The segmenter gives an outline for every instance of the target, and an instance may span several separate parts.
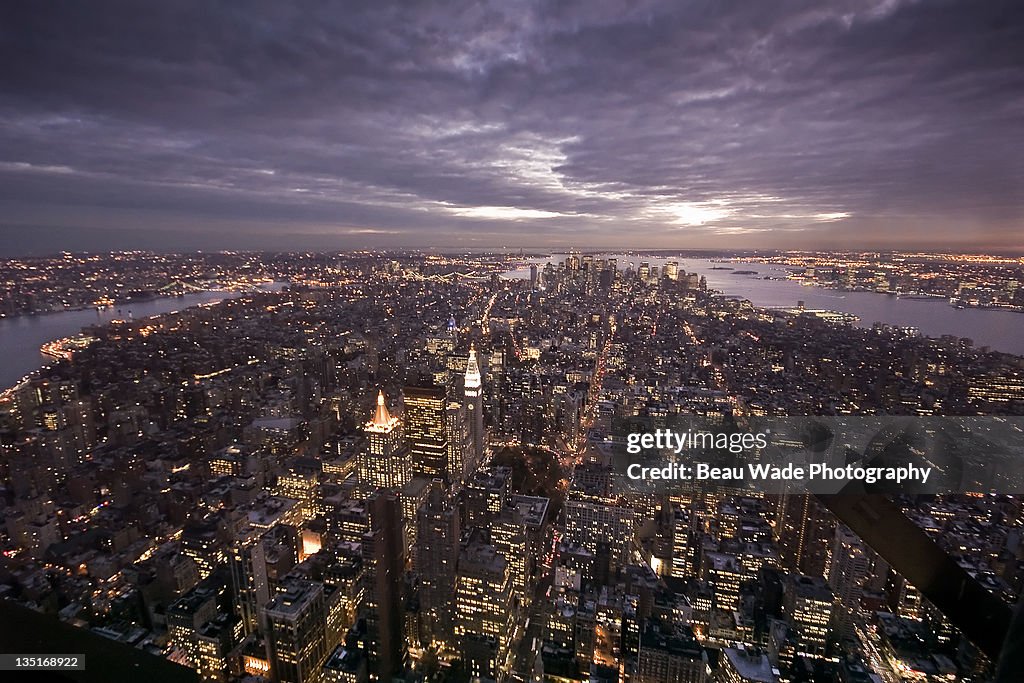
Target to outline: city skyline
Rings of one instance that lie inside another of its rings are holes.
[[[364,253],[125,255],[0,260],[5,370],[31,342],[17,333],[70,315],[67,336],[43,344],[22,378],[0,392],[0,605],[16,628],[0,640],[18,668],[57,669],[80,681],[152,679],[289,683],[877,683],[1016,681],[1011,620],[1024,583],[1024,483],[1018,465],[1024,431],[1024,356],[1006,349],[1018,328],[992,326],[997,349],[960,336],[1024,310],[1022,259],[778,253],[741,266],[737,260],[639,259],[579,254],[523,269],[523,257]],[[717,289],[741,281],[788,286],[796,305],[763,306]],[[886,323],[844,312],[846,297],[904,304],[899,319]],[[917,328],[907,306],[923,306],[957,325],[947,333]],[[103,662],[134,654],[131,674],[112,673]],[[839,310],[818,308],[821,295]]]
[[[461,8],[431,6],[248,4],[245,12],[190,3],[158,8],[69,8],[54,14],[37,6],[4,8],[0,52],[8,66],[0,77],[0,256],[143,248],[157,251],[400,248],[658,248],[888,248],[1020,250],[1022,108],[1020,63],[1024,14],[1014,3],[919,3],[884,0],[827,5],[794,2],[768,8],[746,3],[592,3],[554,7],[525,3],[476,4]]]

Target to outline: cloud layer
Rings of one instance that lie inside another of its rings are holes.
[[[89,248],[246,248],[400,246],[922,246],[1023,247],[1024,153],[1024,5],[1014,1],[854,0],[761,3],[714,0],[522,2],[189,2],[151,3],[10,2],[0,9],[0,214],[6,253]]]

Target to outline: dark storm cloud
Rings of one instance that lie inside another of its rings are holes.
[[[0,210],[9,253],[49,230],[95,236],[98,246],[186,246],[357,245],[556,244],[681,246],[914,243],[1018,246],[1024,176],[1024,11],[1020,3],[875,0],[830,2],[612,1],[463,3],[205,2],[16,3],[0,9]]]

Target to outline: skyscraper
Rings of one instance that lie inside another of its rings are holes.
[[[797,652],[806,656],[821,657],[825,655],[831,633],[834,607],[834,595],[821,576],[812,577],[792,574],[785,586],[784,599],[784,608],[788,618],[796,630],[797,640]]]
[[[251,633],[259,629],[260,608],[269,601],[270,591],[263,539],[264,530],[253,527],[248,527],[241,532],[231,546],[228,557],[234,605],[242,621],[245,634]]]
[[[367,611],[369,672],[371,681],[390,681],[402,672],[404,665],[404,587],[405,547],[400,496],[394,491],[377,491],[368,500],[370,531],[364,536],[363,554],[368,570],[366,605]]]
[[[499,679],[499,670],[511,643],[513,619],[513,588],[508,563],[495,547],[486,543],[481,534],[473,534],[461,551],[456,586],[456,608],[455,630],[463,651],[463,659],[472,677]]]
[[[489,523],[488,527],[491,543],[505,558],[509,566],[514,598],[517,607],[525,605],[529,600],[530,577],[532,570],[528,545],[528,532],[525,521],[514,508],[506,508]]]
[[[470,438],[471,460],[477,464],[482,462],[484,451],[484,430],[482,406],[482,380],[475,349],[471,346],[468,359],[464,385],[466,416]]]
[[[458,476],[449,470],[446,419],[447,397],[443,387],[431,386],[406,386],[403,391],[405,400],[404,424],[406,441],[408,445],[413,476],[421,476],[431,479],[442,479],[447,485]]]
[[[454,639],[453,616],[456,569],[459,551],[460,527],[458,511],[439,480],[431,485],[427,504],[419,510],[415,565],[419,580],[419,597],[423,628],[421,639],[432,644],[440,650],[456,650],[458,646]]]
[[[862,593],[869,574],[871,564],[868,550],[863,541],[844,525],[838,525],[831,552],[827,581],[835,596],[837,604],[836,625],[840,636],[845,637],[851,636],[854,618],[859,614]]]
[[[640,683],[706,683],[711,679],[707,653],[697,640],[692,630],[687,626],[674,627],[651,619],[640,638],[637,660],[637,672],[634,680]]]
[[[324,595],[322,584],[306,581],[296,581],[288,586],[284,592],[277,595],[266,605],[265,616],[268,630],[267,637],[267,649],[274,680],[283,683],[302,683],[319,680],[321,666],[332,648],[328,647],[326,632],[326,619]]]
[[[809,575],[824,575],[828,545],[834,534],[834,521],[813,496],[797,493],[784,493],[779,500],[779,515],[776,527],[780,547],[783,552],[783,559],[787,567]]]
[[[407,483],[411,477],[407,450],[404,446],[401,421],[390,414],[386,406],[384,394],[381,390],[378,395],[376,410],[371,420],[365,424],[364,428],[368,441],[367,448],[360,454],[359,469],[359,481],[372,488],[382,488],[399,489]]]
[[[453,491],[460,489],[466,478],[469,467],[468,457],[469,453],[469,436],[466,421],[466,412],[463,404],[457,401],[451,401],[446,406],[445,415],[447,459],[447,468],[451,477],[450,483]]]

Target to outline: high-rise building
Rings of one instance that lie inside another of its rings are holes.
[[[695,575],[695,564],[694,539],[696,535],[693,526],[694,516],[680,506],[671,505],[672,543],[671,566],[670,575],[677,578],[685,578]]]
[[[447,485],[452,481],[453,475],[449,468],[446,422],[447,396],[443,387],[431,386],[406,386],[403,391],[405,408],[403,417],[406,442],[408,447],[413,476],[420,476],[430,479],[442,479]]]
[[[368,500],[370,530],[364,537],[362,548],[368,576],[366,596],[368,664],[370,680],[388,682],[403,672],[405,660],[404,633],[404,590],[405,544],[401,501],[398,492],[379,489]]]
[[[479,469],[467,480],[463,495],[464,516],[469,526],[484,527],[502,512],[510,499],[511,493],[510,487],[512,471],[508,466],[488,466]]]
[[[459,490],[469,473],[470,466],[469,455],[470,450],[468,428],[466,421],[466,412],[463,404],[457,401],[449,401],[446,406],[445,413],[447,469],[451,477],[450,485],[453,491]]]
[[[529,556],[529,535],[525,521],[515,508],[506,507],[488,526],[491,543],[505,558],[509,566],[512,584],[515,607],[519,608],[528,602],[530,591],[530,576],[532,572],[531,560]]]
[[[637,525],[637,512],[632,508],[620,505],[618,500],[611,492],[610,470],[594,466],[577,468],[564,506],[565,524],[565,540],[583,547],[592,553],[597,553],[599,544],[608,544],[611,554],[611,562],[616,566],[623,566],[628,563],[634,544]]]
[[[249,634],[261,629],[260,618],[260,608],[270,600],[270,591],[263,539],[264,530],[247,526],[229,548],[228,561],[234,605],[241,619],[244,633]]]
[[[223,514],[215,514],[202,519],[189,521],[184,527],[181,537],[181,545],[183,554],[193,559],[199,571],[200,579],[205,579],[212,573],[215,567],[225,561],[225,544],[220,532]]]
[[[867,581],[871,563],[867,547],[846,525],[838,525],[830,557],[828,572],[828,584],[836,597],[837,607],[837,629],[842,637],[852,636],[853,621],[859,613],[862,594]]]
[[[834,519],[813,496],[801,493],[785,493],[779,499],[779,515],[776,528],[784,563],[787,568],[809,575],[824,575],[828,547],[833,535]]]
[[[464,389],[466,416],[469,434],[469,442],[471,450],[471,462],[479,464],[483,459],[485,440],[482,404],[482,385],[481,374],[478,363],[475,348],[471,346],[469,353],[464,381]]]
[[[264,615],[267,625],[266,646],[273,679],[281,683],[304,683],[318,681],[320,677],[320,668],[333,648],[329,646],[326,630],[326,612],[323,585],[315,582],[297,580],[290,583],[266,605]]]
[[[707,683],[711,680],[707,654],[696,638],[692,630],[687,626],[672,627],[652,620],[647,625],[640,637],[637,659],[637,672],[634,680],[638,683]]]
[[[276,487],[273,490],[275,495],[299,501],[299,510],[303,521],[308,521],[317,516],[317,493],[319,485],[316,476],[310,473],[290,471],[279,475]]]
[[[204,626],[217,616],[217,590],[211,581],[199,586],[169,605],[166,611],[166,619],[168,634],[171,640],[184,654],[191,666],[197,670],[201,669],[202,649],[198,637]]]
[[[431,487],[426,505],[419,510],[417,540],[415,552],[415,566],[418,579],[420,609],[423,631],[420,638],[424,645],[432,645],[436,650],[454,652],[459,647],[454,638],[453,613],[457,562],[459,553],[460,523],[458,511],[440,481],[434,481]]]
[[[797,653],[812,657],[825,657],[831,631],[834,605],[834,596],[822,577],[813,577],[801,575],[791,575],[784,588],[784,609],[789,621],[796,631]]]
[[[704,552],[701,562],[702,578],[714,587],[714,608],[730,612],[740,609],[740,586],[747,577],[738,557],[732,554],[710,551]]]
[[[356,647],[348,647],[340,644],[330,655],[324,665],[322,672],[322,683],[364,683],[368,677],[366,666],[366,659],[362,652]]]
[[[401,489],[400,496],[402,508],[404,535],[406,546],[406,557],[414,557],[413,552],[417,537],[417,521],[420,509],[426,505],[431,485],[434,480],[419,476],[415,476]]]
[[[497,679],[501,678],[501,668],[511,643],[513,620],[513,589],[508,562],[494,547],[484,541],[481,534],[473,534],[461,551],[456,582],[455,632],[462,649],[463,659],[471,677]]]
[[[382,390],[378,395],[376,408],[373,417],[364,427],[368,442],[366,449],[361,453],[359,465],[359,481],[371,488],[381,488],[400,489],[409,481],[411,475],[407,450],[404,445],[401,420],[391,415],[387,408]]]

